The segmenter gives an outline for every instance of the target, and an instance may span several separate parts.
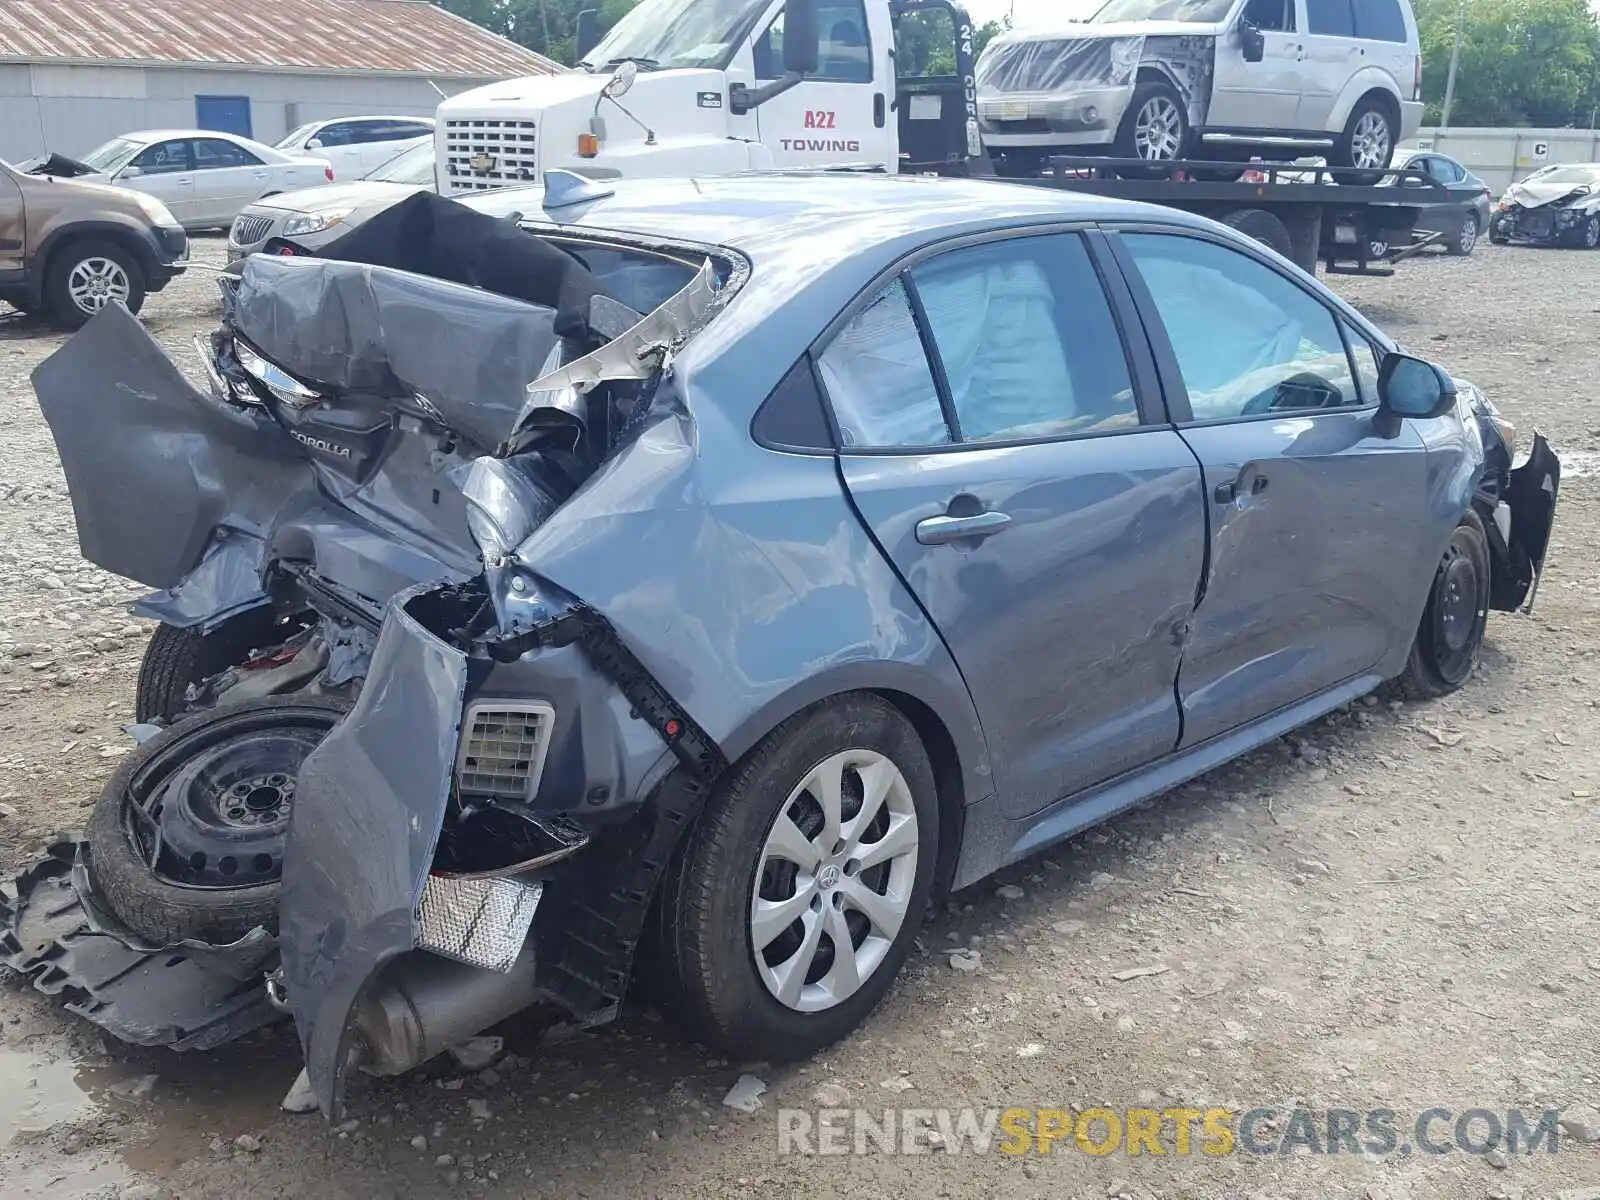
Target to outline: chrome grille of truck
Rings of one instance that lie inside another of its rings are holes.
[[[458,789],[463,796],[528,800],[536,794],[552,732],[555,710],[543,702],[481,701],[468,706],[457,772]]]
[[[477,119],[445,121],[446,175],[452,191],[483,190],[537,182],[537,124],[533,121]]]

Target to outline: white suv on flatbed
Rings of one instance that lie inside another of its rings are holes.
[[[1109,147],[1117,157],[1154,160],[1279,158],[1323,153],[1331,166],[1370,172],[1387,168],[1397,143],[1414,135],[1422,120],[1421,62],[1416,23],[1408,0],[1109,0],[1089,21],[1046,32],[1031,30],[1001,35],[985,49],[977,68],[979,118],[984,141],[1002,174],[1032,175],[1050,154],[1098,153]]]

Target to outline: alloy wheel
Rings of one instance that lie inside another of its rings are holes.
[[[876,751],[857,749],[834,754],[815,766],[792,792],[778,813],[760,851],[749,911],[749,937],[757,972],[769,993],[783,1006],[803,1013],[831,1009],[855,994],[881,966],[909,913],[916,876],[920,839],[916,809],[906,777],[891,759]]]
[[[1460,254],[1465,255],[1471,254],[1475,246],[1479,236],[1478,226],[1475,218],[1469,216],[1463,222],[1457,235],[1457,247]]]
[[[68,276],[67,289],[72,302],[81,310],[91,314],[96,313],[112,302],[127,303],[131,292],[131,283],[124,268],[112,259],[100,256],[91,256],[77,263]]]
[[[1586,222],[1584,227],[1583,238],[1585,248],[1594,249],[1600,246],[1600,215],[1591,215]]]
[[[1175,102],[1167,95],[1155,95],[1146,100],[1135,118],[1133,144],[1136,156],[1141,159],[1156,161],[1172,160],[1179,157],[1184,119]]]
[[[1392,142],[1388,119],[1380,112],[1373,110],[1363,113],[1358,120],[1352,133],[1351,152],[1351,162],[1354,167],[1365,169],[1382,169],[1388,166],[1392,156]]]

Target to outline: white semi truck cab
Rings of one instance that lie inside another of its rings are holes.
[[[643,177],[814,167],[865,166],[890,171],[927,170],[983,158],[977,121],[972,22],[963,8],[949,0],[643,0],[567,73],[510,80],[461,93],[439,105],[436,133],[440,185],[447,195],[538,182],[547,170],[566,168],[594,178]]]

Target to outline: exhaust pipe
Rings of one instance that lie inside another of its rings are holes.
[[[534,943],[529,938],[508,974],[469,966],[423,951],[415,951],[392,962],[357,1004],[353,1022],[360,1047],[358,1065],[370,1075],[389,1076],[403,1074],[445,1050],[527,1008],[536,999]]]

